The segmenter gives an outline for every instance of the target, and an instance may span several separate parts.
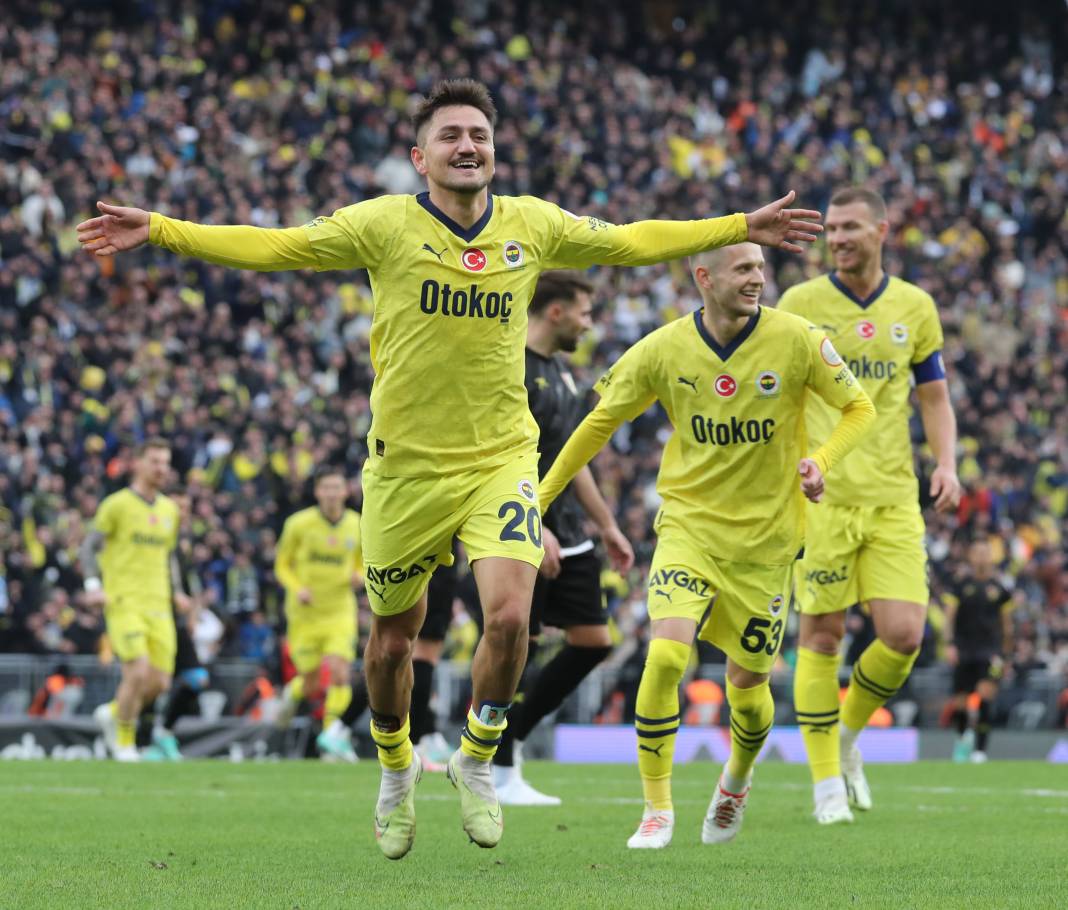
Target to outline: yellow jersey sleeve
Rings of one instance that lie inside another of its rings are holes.
[[[299,513],[285,520],[282,533],[276,548],[274,567],[275,576],[284,589],[289,593],[295,595],[302,586],[296,570],[296,561],[300,546]]]
[[[178,220],[154,212],[150,214],[149,242],[183,256],[194,257],[214,264],[256,271],[290,270],[316,267],[316,259],[302,228],[270,229],[244,225],[212,226]]]
[[[316,218],[302,229],[316,260],[316,270],[374,268],[386,260],[396,237],[403,227],[403,215],[404,197],[383,196],[339,209],[331,215]]]
[[[640,266],[667,261],[715,248],[745,241],[749,235],[743,212],[716,218],[691,221],[648,220],[624,225],[613,225],[594,216],[578,216],[549,203],[542,203],[546,206],[551,236],[543,263],[545,269],[584,268],[594,265]]]
[[[120,505],[113,494],[101,501],[93,520],[93,528],[108,538],[114,536],[118,525],[118,512]]]
[[[914,365],[924,362],[933,354],[944,349],[944,337],[936,306],[932,298],[925,294],[923,300],[912,361]]]
[[[829,437],[812,456],[824,475],[852,449],[874,423],[876,412],[874,406],[828,337],[811,325],[806,336],[809,364],[807,384],[826,404],[844,413]]]
[[[610,439],[615,430],[625,420],[609,413],[601,401],[581,423],[569,438],[539,485],[539,500],[544,514],[555,499],[574,477]]]
[[[633,420],[651,406],[658,396],[652,384],[648,361],[653,354],[652,345],[648,336],[625,352],[597,381],[593,388],[602,397],[598,406],[621,422]]]

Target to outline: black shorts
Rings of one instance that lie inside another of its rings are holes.
[[[427,591],[427,612],[418,637],[423,641],[443,642],[452,620],[452,608],[458,589],[458,576],[457,565],[455,560],[452,565],[440,567],[433,573]]]
[[[952,694],[969,694],[975,691],[978,683],[985,679],[993,679],[991,672],[991,661],[989,657],[981,657],[962,655],[953,670],[952,681]]]
[[[530,621],[530,634],[535,635],[540,633],[542,625],[548,625],[564,629],[579,625],[605,625],[608,618],[605,610],[600,580],[601,562],[595,551],[591,551],[562,559],[560,574],[554,579],[548,579],[539,573],[535,586]]]

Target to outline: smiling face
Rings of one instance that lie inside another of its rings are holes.
[[[485,114],[476,108],[464,104],[439,108],[421,130],[417,139],[419,144],[411,149],[411,159],[418,173],[426,178],[431,188],[437,187],[458,194],[474,194],[484,190],[493,178],[495,164],[492,127]]]
[[[765,262],[761,248],[754,243],[741,243],[702,254],[697,259],[694,270],[694,277],[705,303],[729,317],[741,318],[751,316],[757,312],[760,298],[765,284],[764,270]]]
[[[872,262],[880,257],[881,248],[888,231],[888,221],[877,217],[868,204],[862,201],[854,201],[843,205],[830,205],[824,220],[824,234],[833,259],[836,270],[845,273],[864,273]]]

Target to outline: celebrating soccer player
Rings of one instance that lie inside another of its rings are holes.
[[[79,553],[88,604],[103,607],[109,641],[121,664],[121,680],[113,700],[98,707],[93,715],[115,760],[132,763],[141,760],[135,741],[139,713],[170,688],[175,660],[176,636],[172,599],[185,611],[189,601],[181,591],[180,568],[175,554],[180,522],[178,505],[160,491],[169,476],[171,452],[168,442],[152,437],[138,446],[133,464],[133,477],[129,486],[103,499]]]
[[[994,705],[1005,660],[1011,660],[1013,649],[1012,595],[997,579],[989,540],[979,538],[971,543],[968,553],[968,570],[955,583],[946,612],[947,660],[953,668],[952,688],[953,720],[958,735],[953,754],[954,761],[985,762]],[[979,697],[974,728],[969,725],[969,697],[973,692]]]
[[[369,347],[376,374],[371,397],[373,415],[364,474],[363,544],[373,621],[365,656],[373,734],[384,770],[374,824],[379,846],[390,859],[406,855],[415,837],[414,790],[421,768],[409,742],[409,695],[412,683],[412,648],[426,612],[425,589],[433,568],[452,559],[451,540],[458,533],[471,560],[487,623],[472,665],[473,703],[448,775],[460,792],[464,831],[482,847],[497,845],[503,822],[489,770],[526,657],[530,600],[543,552],[537,484],[537,429],[527,406],[522,367],[529,301],[540,271],[555,268],[649,264],[747,240],[796,252],[822,229],[816,212],[788,208],[793,194],[751,213],[688,222],[646,221],[617,227],[594,217],[579,217],[538,198],[493,196],[487,192],[494,170],[495,107],[486,87],[469,79],[441,82],[415,110],[412,161],[429,190],[416,196],[394,195],[361,202],[297,228],[195,225],[138,209],[99,204],[102,215],[78,225],[79,238],[88,252],[104,257],[148,242],[207,261],[247,269],[369,269],[376,304]]]
[[[274,569],[277,578],[286,591],[285,607],[291,658],[298,674],[285,686],[278,723],[287,726],[301,700],[318,695],[320,667],[325,664],[330,677],[324,697],[323,728],[315,741],[322,758],[356,762],[349,729],[341,720],[352,698],[351,666],[355,656],[357,603],[353,589],[362,585],[364,572],[361,553],[360,514],[345,506],[348,485],[343,469],[328,464],[316,470],[314,477],[314,495],[318,505],[301,510],[287,518],[277,548]]]
[[[768,677],[783,639],[792,568],[803,539],[804,498],[819,501],[827,472],[856,442],[874,419],[873,406],[823,331],[801,319],[757,304],[764,286],[764,258],[758,246],[746,243],[707,253],[693,258],[693,276],[704,303],[703,308],[652,333],[626,352],[597,382],[601,400],[575,432],[542,482],[543,503],[551,503],[566,481],[606,443],[616,428],[659,400],[676,430],[665,446],[656,488],[664,501],[654,524],[658,540],[649,574],[648,595],[651,638],[637,697],[635,718],[645,811],[629,848],[663,848],[671,842],[674,825],[671,780],[674,745],[680,722],[678,690],[696,634],[725,652],[732,747],[704,820],[702,841],[714,844],[732,839],[739,831],[750,788],[752,766],[772,726],[774,708]],[[805,447],[804,415],[810,390],[842,415],[826,442],[810,455]]]
[[[866,811],[873,804],[856,741],[874,711],[894,695],[907,678],[921,644],[928,602],[924,522],[920,511],[909,427],[909,394],[914,381],[925,434],[937,461],[929,487],[937,511],[953,510],[961,497],[955,461],[956,426],[941,356],[943,336],[934,302],[924,290],[883,272],[882,249],[889,228],[884,200],[865,188],[846,188],[833,194],[826,219],[827,240],[836,268],[831,274],[796,285],[784,294],[778,309],[799,315],[824,329],[871,396],[879,414],[872,434],[841,464],[821,506],[808,509],[806,540],[797,593],[801,619],[794,697],[814,783],[814,816],[822,825],[852,821],[850,805]],[[868,605],[877,637],[855,662],[847,695],[839,713],[838,688],[839,647],[844,634],[846,609],[857,601]],[[833,414],[815,402],[806,415],[809,434],[817,442],[827,437]]]

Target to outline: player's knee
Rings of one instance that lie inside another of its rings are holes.
[[[377,662],[395,666],[411,660],[413,643],[407,636],[398,630],[383,630],[369,641],[367,649],[367,659],[373,663]]]
[[[892,629],[880,637],[885,645],[892,650],[904,655],[911,655],[918,651],[922,645],[923,633],[923,628],[911,628],[902,626],[902,627]]]
[[[818,629],[810,630],[800,643],[802,647],[820,654],[832,656],[838,654],[842,638],[834,629]]]
[[[645,671],[655,673],[659,678],[676,680],[680,681],[688,665],[690,654],[689,647],[670,639],[654,638],[650,643],[645,663]]]
[[[499,606],[491,612],[487,611],[485,619],[485,635],[501,641],[515,642],[519,640],[527,631],[529,623],[529,611],[524,609],[519,602],[511,601]]]

